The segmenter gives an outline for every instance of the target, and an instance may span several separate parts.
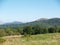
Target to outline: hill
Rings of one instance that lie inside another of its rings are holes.
[[[44,18],[36,20],[35,21],[24,24],[25,25],[29,25],[36,26],[34,25],[46,26],[56,26],[54,25],[59,26],[60,26],[60,18],[55,18],[49,19]]]
[[[25,23],[17,22],[8,23],[1,25],[0,24],[0,28],[3,27],[22,27],[31,25],[32,26],[39,25],[44,27],[51,26],[56,26],[54,25],[59,26],[60,26],[60,18],[52,18],[50,19],[42,18],[37,20],[36,20],[32,22]]]
[[[11,27],[18,27],[22,24],[24,24],[22,22],[14,21],[15,22],[10,22],[2,24],[0,24],[0,28],[4,28]]]
[[[53,25],[51,26],[58,25],[56,26],[60,25],[60,18],[54,18],[50,19],[42,19],[34,22],[37,22],[38,24],[45,25]]]
[[[13,25],[18,24],[22,24],[22,22],[14,21],[15,22],[11,22],[3,24],[4,25]]]

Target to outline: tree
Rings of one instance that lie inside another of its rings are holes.
[[[26,26],[25,28],[24,26],[23,33],[23,34],[30,35],[33,33],[32,26]]]
[[[56,31],[54,27],[50,27],[49,29],[48,27],[48,32],[51,33],[55,33]]]
[[[48,33],[48,28],[44,27],[46,28],[43,28],[42,32],[43,30],[42,34]]]
[[[33,27],[34,33],[35,34],[41,34],[42,32],[42,28],[38,25],[37,25]]]

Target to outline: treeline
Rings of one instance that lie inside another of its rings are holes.
[[[44,27],[37,25],[35,26],[26,26],[22,28],[18,27],[15,28],[13,27],[1,28],[0,29],[0,37],[3,36],[16,35],[23,35],[27,34],[32,35],[40,34],[53,33],[60,33],[60,26],[54,26],[48,27]]]

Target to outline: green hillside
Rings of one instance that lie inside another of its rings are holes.
[[[16,22],[12,23],[8,23],[1,25],[0,24],[0,28],[13,27],[22,27],[32,25],[30,26],[40,25],[45,27],[50,26],[56,26],[54,25],[60,26],[60,18],[53,18],[49,19],[39,19],[31,22],[25,23],[23,23],[19,22],[21,23],[18,22],[14,23]]]

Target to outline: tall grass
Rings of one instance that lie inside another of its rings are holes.
[[[52,33],[50,34],[41,34],[28,36],[24,37],[18,36],[12,36],[2,37],[5,38],[3,39],[2,38],[3,41],[1,41],[2,43],[2,45],[60,45],[60,33]],[[4,42],[4,39],[5,39],[6,39],[5,44]]]

